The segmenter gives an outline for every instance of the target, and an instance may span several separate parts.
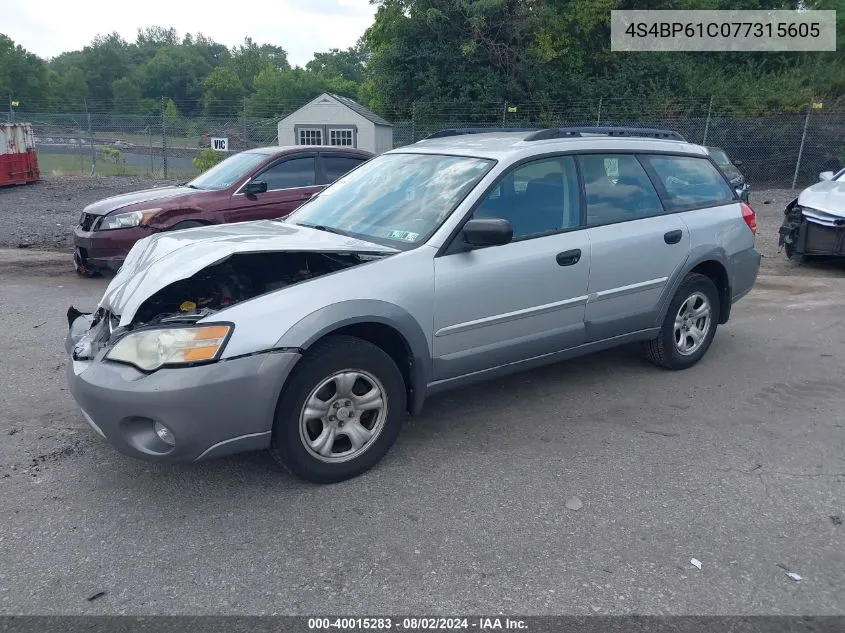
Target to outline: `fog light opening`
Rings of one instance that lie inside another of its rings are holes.
[[[175,446],[175,437],[170,429],[159,422],[155,421],[153,425],[154,430],[157,436],[166,444],[172,447]]]

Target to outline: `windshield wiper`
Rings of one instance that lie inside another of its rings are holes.
[[[303,226],[310,228],[343,236],[350,237],[351,234],[336,228],[323,225],[318,225],[303,223],[298,225]]]

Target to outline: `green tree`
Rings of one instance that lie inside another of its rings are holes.
[[[112,82],[113,106],[114,112],[125,114],[135,114],[141,111],[141,90],[137,80],[129,77],[123,77]]]
[[[202,97],[204,114],[216,116],[235,116],[242,112],[243,106],[243,98],[246,93],[244,86],[236,73],[231,69],[224,67],[217,67],[206,77],[203,83],[204,92]]]
[[[262,70],[269,67],[281,70],[289,68],[286,51],[281,47],[270,45],[259,45],[250,38],[246,37],[243,44],[232,49],[231,58],[231,68],[240,80],[247,93],[252,93],[255,79]]]
[[[21,103],[21,107],[29,109],[47,108],[50,98],[50,81],[45,62],[34,54],[29,52],[5,35],[0,34],[0,95],[5,99],[9,95]]]

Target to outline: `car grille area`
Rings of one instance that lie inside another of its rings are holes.
[[[89,231],[93,230],[100,216],[83,212],[80,217],[79,224],[80,228],[85,231]]]
[[[808,221],[806,234],[805,249],[805,253],[828,254],[845,254],[845,228],[824,227]]]

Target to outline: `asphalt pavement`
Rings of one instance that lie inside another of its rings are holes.
[[[845,278],[829,276],[761,277],[756,290],[739,304],[702,363],[684,372],[665,372],[646,363],[635,348],[624,348],[452,392],[430,400],[421,416],[409,419],[396,445],[378,467],[354,480],[326,487],[303,483],[278,470],[262,452],[191,465],[156,465],[121,456],[94,436],[78,413],[64,383],[66,307],[93,308],[106,282],[78,279],[69,269],[66,253],[0,252],[0,385],[0,614],[471,614],[845,614],[845,388]]]

